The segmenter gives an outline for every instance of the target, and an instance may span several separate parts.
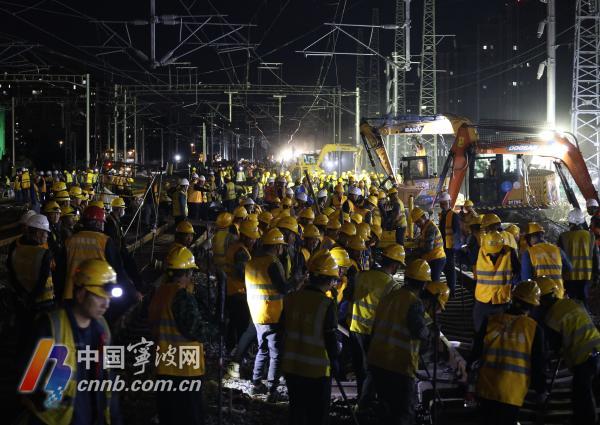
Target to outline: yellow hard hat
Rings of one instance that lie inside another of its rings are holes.
[[[265,224],[269,225],[273,219],[273,215],[269,212],[268,211],[264,211],[258,215],[258,221],[264,224]]]
[[[240,234],[250,239],[255,240],[259,238],[260,236],[258,229],[258,223],[254,221],[250,221],[248,220],[241,223],[239,229]]]
[[[371,224],[371,233],[375,235],[378,239],[381,239],[382,233],[383,231],[381,226],[373,224],[372,226]]]
[[[387,195],[386,194],[384,191],[379,191],[377,196],[378,196],[379,201],[380,200],[385,199]]]
[[[393,195],[398,193],[397,189],[394,187],[393,187],[388,190],[388,195]]]
[[[76,267],[73,281],[75,286],[83,288],[95,295],[105,298],[110,298],[115,287],[117,275],[115,271],[107,261],[98,259],[89,259],[82,262]]]
[[[367,249],[365,243],[364,239],[358,235],[355,235],[350,238],[346,248],[358,251],[363,251]]]
[[[248,217],[248,213],[245,207],[241,206],[239,206],[235,208],[233,212],[234,219],[245,219]]]
[[[61,213],[61,209],[57,202],[55,201],[49,201],[44,205],[43,210],[44,213]]]
[[[496,224],[500,224],[501,222],[500,218],[495,214],[491,213],[489,213],[483,215],[481,226],[484,228],[488,227],[488,226]]]
[[[226,228],[230,226],[233,222],[233,216],[231,213],[225,212],[221,212],[217,217],[216,222],[216,226],[219,228]]]
[[[500,232],[496,231],[491,231],[493,232],[488,232],[482,237],[481,242],[481,246],[485,254],[496,254],[500,252],[503,248],[505,244],[504,238]]]
[[[373,205],[373,206],[377,206],[378,202],[378,198],[375,196],[372,195],[367,198],[367,202]]]
[[[188,248],[184,247],[179,247],[171,250],[168,254],[166,260],[166,268],[169,269],[178,270],[197,269],[194,256],[192,252]]]
[[[337,184],[334,189],[335,192],[338,193],[343,193],[344,191],[344,189],[342,185],[341,184]]]
[[[449,299],[450,295],[450,290],[447,284],[439,281],[433,282],[427,282],[424,287],[424,289],[436,298],[442,310],[444,310],[445,306]]]
[[[464,201],[464,206],[466,207],[470,207],[474,206],[473,200],[472,202],[470,199],[468,199]]]
[[[290,207],[292,206],[292,199],[287,197],[283,199],[282,204],[283,206]]]
[[[287,245],[284,239],[284,237],[280,230],[276,228],[272,228],[266,233],[262,237],[262,245]]]
[[[60,202],[66,201],[70,201],[70,197],[68,191],[67,193],[66,189],[55,194],[54,199],[55,201]]]
[[[281,204],[281,199],[279,197],[275,197],[272,202],[274,204]]]
[[[471,226],[476,225],[481,225],[482,223],[482,216],[480,215],[470,215],[468,218],[467,222],[466,220],[467,225]]]
[[[425,282],[431,281],[431,270],[429,264],[425,260],[421,259],[414,259],[407,267],[405,273],[405,277],[418,281]]]
[[[103,202],[99,200],[94,200],[96,201],[91,201],[88,206],[89,207],[95,206],[96,207],[104,209],[104,204]]]
[[[247,221],[250,221],[256,223],[254,224],[258,224],[259,220],[258,219],[258,214],[256,213],[251,213],[253,214],[248,214],[247,219]]]
[[[281,218],[277,224],[277,227],[289,230],[295,233],[295,234],[299,234],[297,220],[293,217],[289,216],[285,216]]]
[[[329,217],[334,211],[335,213],[335,209],[329,206],[325,208],[324,207],[323,214]]]
[[[343,248],[338,246],[331,248],[331,254],[335,260],[339,267],[343,267],[347,268],[351,266],[352,264],[348,252]]]
[[[111,203],[112,208],[125,208],[125,202],[122,197],[117,197],[113,199]]]
[[[341,226],[340,231],[340,232],[346,235],[351,236],[357,235],[356,234],[356,226],[352,223],[345,223]]]
[[[410,212],[410,217],[413,222],[415,222],[425,215],[425,211],[418,207],[414,207]]]
[[[518,237],[520,234],[520,229],[517,225],[513,224],[508,225],[505,230],[506,231],[511,234],[515,237]]]
[[[175,230],[176,233],[178,233],[195,234],[195,232],[192,224],[188,221],[181,221],[177,226]]]
[[[308,224],[304,226],[303,237],[306,238],[316,238],[321,239],[322,237],[318,228],[313,224]]]
[[[363,222],[363,215],[359,213],[352,213],[350,217],[352,222],[356,223],[354,224],[359,224]]]
[[[328,224],[329,220],[329,218],[324,214],[320,214],[316,216],[314,220],[314,224],[317,225],[325,226]]]
[[[541,296],[546,296],[544,295],[552,294],[559,299],[560,290],[559,286],[556,280],[552,278],[546,276],[542,276],[534,279],[534,280],[540,289]]]
[[[379,192],[377,187],[373,185],[372,184],[369,188],[369,194],[372,195],[377,195],[378,193]]]
[[[545,231],[544,229],[539,223],[535,222],[532,222],[528,223],[527,228],[526,235],[529,235],[537,233],[544,233]]]
[[[363,222],[355,226],[357,230],[357,235],[358,235],[365,240],[365,241],[369,239],[371,235],[371,228],[369,224],[364,222]]]
[[[405,263],[405,251],[403,246],[397,243],[393,243],[387,247],[384,251],[382,255],[387,258],[400,263],[403,264]]]
[[[66,183],[62,181],[57,181],[52,184],[52,189],[51,187],[52,192],[58,193],[56,192],[66,191],[67,187],[66,188]]]
[[[326,229],[334,230],[338,230],[341,229],[342,226],[339,220],[329,220]]]
[[[72,196],[77,196],[82,195],[82,191],[81,187],[77,186],[72,186],[69,190],[69,194]]]
[[[514,288],[512,292],[512,296],[513,298],[529,304],[535,306],[539,306],[540,304],[541,291],[539,286],[537,285],[535,281],[528,279],[517,284]]]
[[[299,217],[311,220],[313,220],[315,219],[315,215],[313,209],[311,208],[306,208],[300,213]]]
[[[65,208],[61,209],[61,217],[70,216],[75,216],[76,214],[75,209],[70,206],[66,206]]]
[[[310,259],[307,265],[308,267],[308,271],[313,275],[320,276],[339,277],[339,268],[337,263],[331,254],[328,250],[321,250],[314,258]]]
[[[286,217],[290,217],[291,215],[291,209],[281,209],[279,212],[278,216],[279,218]]]

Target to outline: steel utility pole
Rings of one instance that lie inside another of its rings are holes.
[[[16,166],[16,162],[15,133],[16,135],[15,126],[15,100],[14,96],[12,97],[11,98],[11,130],[12,152],[12,162],[13,172],[17,170],[15,168]]]
[[[118,161],[117,160],[118,142],[118,105],[117,101],[118,93],[118,87],[115,83],[114,92],[114,141],[113,139],[114,145],[114,162]]]
[[[86,74],[85,78],[86,94],[86,140],[85,161],[85,166],[88,167],[90,166],[90,74]]]
[[[600,49],[600,13],[598,0],[578,0],[576,9],[574,62],[573,69],[572,114],[571,121],[572,131],[577,137],[581,151],[593,177],[598,178],[600,171],[600,59],[599,55]]]
[[[436,114],[437,110],[436,94],[436,59],[435,0],[424,0],[423,23],[422,44],[422,48],[420,68],[420,87],[419,110],[419,115],[431,115]],[[437,136],[424,138],[424,141],[433,146],[430,157],[432,158],[432,169],[434,173],[438,173],[437,152],[438,148],[437,143]]]
[[[127,159],[127,153],[128,155],[127,148],[127,90],[124,90],[123,109],[123,163],[126,163]]]
[[[554,128],[556,120],[555,118],[556,100],[556,27],[555,4],[555,0],[545,0],[547,3],[547,26],[548,24],[547,38],[547,116],[546,120],[550,128]]]

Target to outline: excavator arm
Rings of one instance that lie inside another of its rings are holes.
[[[370,161],[373,168],[376,168],[376,164],[372,155],[375,154],[383,170],[389,178],[396,182],[394,171],[382,138],[378,130],[372,126],[365,120],[363,120],[360,126],[360,130],[361,138]]]

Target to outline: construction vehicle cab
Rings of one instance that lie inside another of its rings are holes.
[[[335,171],[338,175],[349,171],[354,172],[357,163],[360,163],[360,149],[354,145],[334,144],[326,144],[318,152],[304,153],[298,155],[295,162],[290,171],[294,180],[303,178],[306,170],[310,176],[321,172],[330,173]]]

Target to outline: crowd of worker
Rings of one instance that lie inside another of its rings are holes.
[[[286,382],[291,424],[328,424],[332,382],[354,375],[357,382],[357,413],[374,409],[382,423],[410,424],[415,422],[416,377],[422,353],[438,346],[439,326],[437,318],[457,289],[457,272],[472,270],[475,279],[473,321],[475,336],[467,370],[470,385],[465,398],[478,401],[484,424],[515,424],[530,385],[542,409],[550,390],[546,378],[550,352],[561,358],[573,373],[573,424],[595,424],[597,419],[593,383],[599,372],[600,335],[589,314],[589,289],[599,273],[600,210],[596,199],[588,200],[589,225],[584,212],[575,208],[568,215],[569,228],[555,241],[548,241],[540,223],[504,224],[496,214],[479,214],[471,200],[453,208],[449,193],[438,193],[440,215],[403,201],[397,187],[374,173],[306,176],[293,180],[291,174],[248,164],[244,167],[190,168],[188,175],[170,183],[161,173],[150,175],[141,201],[101,197],[99,186],[109,183],[113,193],[125,193],[131,177],[118,172],[107,181],[93,169],[70,173],[32,173],[21,171],[14,188],[20,202],[28,202],[32,209],[21,218],[22,234],[10,247],[7,265],[20,310],[18,322],[24,336],[49,337],[75,351],[87,346],[98,349],[110,344],[110,329],[133,306],[145,299],[153,340],[160,354],[191,346],[199,350],[201,358],[196,366],[177,367],[156,361],[155,376],[178,383],[185,379],[202,381],[206,369],[203,346],[215,331],[195,295],[199,280],[193,272],[208,259],[194,257],[192,245],[199,227],[209,226],[208,272],[225,285],[227,377],[242,378],[245,364],[251,364],[251,395],[265,394],[267,402],[283,401],[280,384]],[[85,372],[70,356],[71,376],[59,405],[44,404],[43,392],[24,395],[22,423],[71,424],[120,423],[117,397],[107,393],[85,394],[77,390],[77,381],[103,375],[103,358]],[[122,217],[139,205],[141,221],[151,229],[162,219],[175,224],[175,240],[161,263],[164,275],[156,286],[144,282],[125,244]],[[203,424],[206,413],[199,392],[157,392],[157,411],[160,424]],[[253,342],[258,346],[254,360],[249,356]]]

